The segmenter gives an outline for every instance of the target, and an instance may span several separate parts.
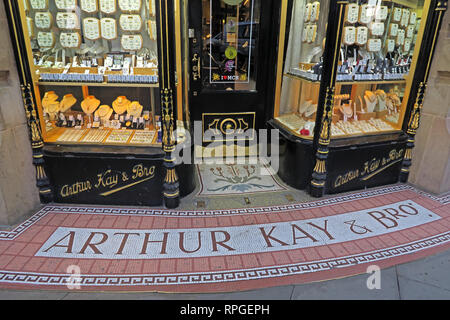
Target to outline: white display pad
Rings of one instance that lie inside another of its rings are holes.
[[[56,21],[58,28],[63,29],[67,29],[71,30],[80,28],[78,15],[76,13],[68,12],[58,12],[56,16]]]
[[[123,11],[136,12],[140,11],[141,5],[141,0],[118,0],[119,8]]]
[[[100,24],[99,19],[90,17],[83,19],[84,36],[88,39],[91,40],[96,40],[100,38],[101,37],[100,30]]]
[[[136,32],[141,30],[142,26],[142,20],[140,16],[141,15],[133,14],[121,14],[119,20],[120,28],[124,31],[134,31]]]
[[[118,37],[116,20],[113,18],[103,18],[100,20],[101,30],[101,36],[103,39],[110,40],[116,39]]]
[[[35,19],[34,19],[36,27],[39,29],[49,29],[52,27],[53,17],[51,13],[47,11],[45,12],[36,12],[35,15]]]
[[[75,10],[77,5],[77,0],[55,0],[55,4],[58,9],[61,10]]]
[[[112,14],[116,12],[117,10],[116,0],[99,0],[100,11],[106,14]]]
[[[60,35],[60,45],[66,48],[78,48],[81,44],[81,35],[77,32],[61,32]]]
[[[143,45],[143,39],[141,35],[139,34],[135,34],[137,35],[122,35],[121,40],[121,44],[123,49],[131,51],[136,51],[141,49]]]
[[[53,47],[55,43],[55,37],[54,33],[50,31],[50,32],[39,31],[37,35],[37,37],[38,45],[41,47]]]

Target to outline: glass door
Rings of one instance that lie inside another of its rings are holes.
[[[266,103],[267,85],[274,75],[269,64],[271,50],[276,51],[276,45],[271,40],[273,35],[271,25],[275,17],[273,11],[274,5],[272,1],[250,0],[191,0],[189,4],[190,84],[190,97],[189,101],[191,121],[202,121],[203,134],[202,141],[206,143],[214,141],[254,140],[255,133],[249,133],[248,129],[257,129],[263,126]],[[217,137],[212,139],[211,134]]]

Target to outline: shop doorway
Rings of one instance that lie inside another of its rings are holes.
[[[201,123],[202,134],[201,145],[196,145],[196,156],[206,148],[214,148],[222,152],[215,151],[203,153],[215,157],[232,152],[242,155],[253,155],[257,152],[256,143],[258,138],[257,130],[263,128],[266,118],[267,108],[272,108],[273,98],[268,98],[269,88],[275,77],[275,63],[271,61],[276,54],[276,36],[272,32],[278,32],[278,28],[272,28],[273,19],[278,19],[279,14],[277,1],[268,0],[189,0],[188,5],[189,71],[189,101],[190,121]]]

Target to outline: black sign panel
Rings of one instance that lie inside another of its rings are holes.
[[[371,144],[354,148],[345,148],[336,150],[330,149],[330,153],[327,164],[328,171],[326,189],[326,193],[336,193],[395,183],[398,182],[402,162],[406,147],[405,142],[394,142],[396,143],[375,144]]]
[[[118,205],[157,206],[162,204],[163,173],[164,171],[162,159],[134,159],[102,157],[50,156],[46,155],[45,159],[48,173],[52,186],[55,202],[68,203],[99,204]]]

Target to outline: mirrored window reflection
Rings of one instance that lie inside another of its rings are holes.
[[[257,49],[259,33],[260,0],[203,0],[203,28],[202,32],[203,48],[203,85],[205,89],[224,90],[242,90],[251,91],[256,89],[257,68],[256,67],[258,55]]]

